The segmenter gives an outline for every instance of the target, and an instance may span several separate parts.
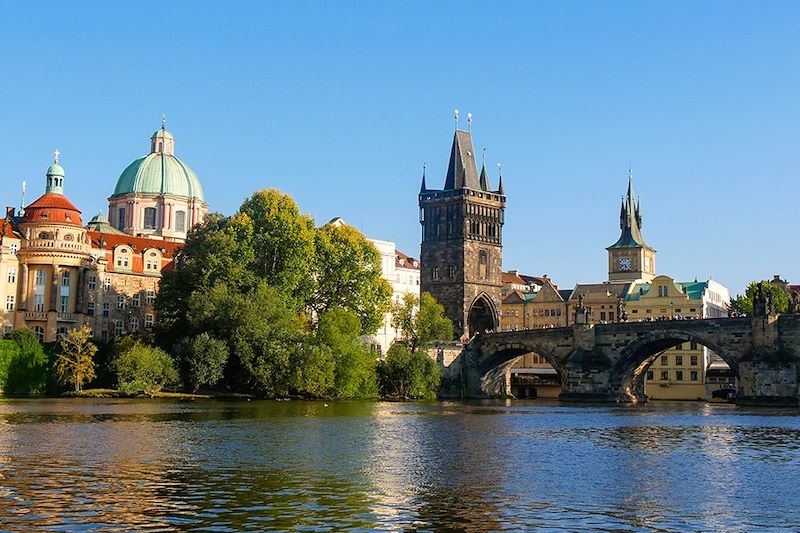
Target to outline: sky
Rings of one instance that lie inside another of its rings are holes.
[[[548,274],[561,287],[607,279],[606,250],[619,236],[619,207],[630,165],[642,206],[644,238],[657,250],[657,271],[682,281],[712,277],[738,294],[753,279],[770,279],[774,273],[800,284],[798,229],[800,185],[800,2],[695,2],[211,2],[178,0],[166,2],[11,2],[0,5],[0,193],[6,205],[19,205],[21,180],[28,181],[27,203],[44,193],[44,173],[58,147],[66,173],[65,192],[88,219],[106,206],[120,172],[133,160],[149,151],[149,138],[164,114],[176,141],[176,154],[199,174],[210,210],[230,214],[258,188],[274,187],[288,193],[320,224],[339,215],[371,238],[394,241],[400,250],[418,257],[420,237],[417,200],[423,163],[429,188],[443,186],[454,127],[453,109],[474,114],[472,130],[476,152],[484,147],[494,187],[500,162],[507,199],[503,267],[534,275]]]

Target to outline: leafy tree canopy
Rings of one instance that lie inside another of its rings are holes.
[[[75,328],[70,330],[59,339],[58,346],[56,353],[55,368],[58,379],[61,384],[73,385],[75,392],[80,392],[83,384],[95,378],[95,367],[94,356],[97,351],[97,347],[92,341],[92,330],[88,324],[84,324],[81,328]]]
[[[381,257],[374,245],[352,226],[328,224],[318,229],[315,235],[315,254],[313,271],[314,291],[309,306],[318,317],[328,310],[336,308],[346,309],[355,313],[359,320],[362,334],[374,333],[382,323],[385,313],[390,309],[392,289],[388,282],[381,277]]]
[[[776,313],[784,313],[788,312],[789,306],[789,296],[782,286],[778,285],[766,280],[760,282],[765,296],[771,296]],[[758,281],[753,281],[747,287],[744,295],[738,295],[731,300],[730,308],[735,312],[741,314],[752,315],[753,311],[753,303],[758,290]]]
[[[444,341],[451,340],[453,335],[453,328],[452,321],[444,315],[444,309],[429,292],[425,292],[418,298],[412,294],[406,294],[401,302],[395,305],[393,316],[393,327],[398,328],[401,340],[408,346],[411,352],[426,350],[437,341]]]
[[[133,346],[114,359],[113,366],[117,377],[119,389],[129,394],[141,392],[152,394],[159,391],[165,386],[176,382],[178,378],[172,359],[169,354],[159,348],[148,346],[136,341]]]
[[[378,374],[382,395],[403,398],[423,398],[430,399],[435,398],[440,381],[440,371],[437,363],[423,352],[411,352],[405,346],[394,345],[388,351],[385,359],[378,364]]]

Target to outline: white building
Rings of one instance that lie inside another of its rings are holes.
[[[420,265],[419,260],[408,256],[396,249],[394,242],[370,239],[381,254],[381,261],[382,277],[388,281],[392,288],[392,307],[401,302],[406,294],[412,294],[419,299],[420,293]],[[392,311],[385,314],[383,323],[377,332],[369,338],[370,344],[382,355],[384,355],[399,334],[392,325]]]

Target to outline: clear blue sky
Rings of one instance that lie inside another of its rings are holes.
[[[163,112],[176,139],[176,153],[200,175],[211,209],[229,214],[258,187],[276,187],[289,193],[320,223],[340,215],[371,237],[394,241],[411,256],[419,253],[417,198],[422,162],[427,162],[429,186],[442,186],[453,132],[452,109],[473,113],[476,150],[485,147],[496,185],[496,163],[502,161],[507,202],[504,267],[550,276],[561,286],[606,279],[606,247],[617,239],[619,200],[625,189],[628,162],[632,160],[636,190],[641,196],[646,240],[658,250],[658,271],[684,280],[712,276],[738,293],[749,280],[779,273],[800,284],[799,224],[800,196],[800,8],[799,2],[390,2],[140,2],[15,2],[0,6],[0,174],[5,204],[18,204],[19,181],[28,180],[29,201],[43,192],[45,171],[55,148],[61,149],[67,195],[89,216],[103,209],[123,167],[146,151]]]

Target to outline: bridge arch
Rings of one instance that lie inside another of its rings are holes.
[[[657,329],[638,335],[636,340],[632,342],[620,351],[620,356],[613,365],[610,372],[610,385],[629,400],[637,401],[645,398],[644,383],[645,373],[659,355],[666,350],[687,342],[692,342],[706,347],[720,356],[738,377],[739,373],[739,354],[720,343],[715,337],[696,332],[689,329],[685,330],[670,328],[668,329]]]
[[[505,394],[505,379],[506,373],[520,357],[530,354],[537,355],[546,361],[556,371],[560,383],[564,382],[566,369],[564,363],[565,354],[560,353],[556,348],[553,339],[547,338],[535,341],[523,340],[516,342],[512,340],[495,343],[491,341],[492,335],[484,335],[477,338],[481,345],[479,349],[481,354],[477,370],[480,378],[480,387],[484,394],[491,396],[501,395]]]

